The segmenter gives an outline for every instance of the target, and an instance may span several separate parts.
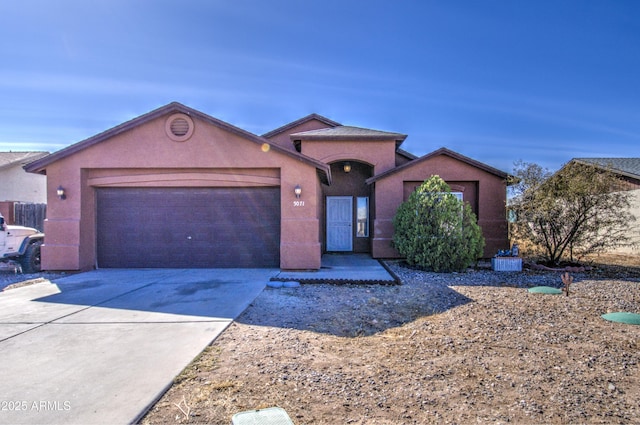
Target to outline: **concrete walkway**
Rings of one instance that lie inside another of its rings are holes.
[[[152,270],[101,270],[65,277],[50,283],[40,283],[0,293],[0,423],[23,424],[125,424],[136,420],[172,383],[173,379],[247,307],[263,289],[269,280],[278,273],[278,269],[181,270],[156,269]]]
[[[298,281],[302,283],[329,283],[344,284],[348,283],[361,284],[395,284],[399,283],[396,278],[377,260],[366,254],[323,254],[321,261],[321,269],[317,271],[282,271],[271,280],[288,281]]]

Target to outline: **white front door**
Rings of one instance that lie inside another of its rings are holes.
[[[326,199],[326,217],[327,251],[353,251],[353,232],[352,228],[353,222],[353,198],[350,196],[328,196]]]

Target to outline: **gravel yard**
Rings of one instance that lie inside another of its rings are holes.
[[[499,273],[484,269],[455,274],[435,274],[408,269],[393,261],[388,264],[404,283],[400,286],[304,285],[298,288],[266,289],[244,313],[177,378],[174,385],[143,419],[143,424],[168,423],[192,423],[229,424],[234,412],[280,405],[297,424],[400,424],[493,422],[500,423],[640,423],[640,326],[608,322],[599,317],[606,312],[625,311],[640,313],[640,271],[636,268],[599,268],[583,273],[575,273],[570,296],[528,293],[527,287],[544,285],[562,287],[559,272]]]
[[[54,279],[63,275],[65,273],[53,272],[46,272],[27,274],[20,273],[13,264],[4,263],[0,263],[0,291],[26,285],[31,284],[37,281]]]
[[[521,273],[499,273],[484,269],[452,274],[436,274],[409,269],[396,262],[387,264],[401,278],[402,286],[304,285],[298,288],[266,289],[251,306],[176,379],[175,383],[142,420],[142,424],[171,423],[229,424],[235,412],[278,405],[286,410],[296,424],[401,424],[490,422],[503,423],[640,423],[640,327],[604,321],[601,314],[619,311],[640,313],[640,268],[608,266],[573,275],[570,297],[529,293],[526,288],[543,285],[562,287],[559,272],[525,271]],[[60,273],[21,274],[0,269],[0,288],[5,290],[64,275]]]

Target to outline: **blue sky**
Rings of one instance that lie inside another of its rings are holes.
[[[345,124],[409,134],[402,147],[419,156],[444,146],[510,173],[516,160],[534,162],[554,170],[573,157],[640,157],[640,0],[481,1],[215,0],[26,0],[16,1],[0,0],[0,150],[58,150],[175,100],[259,135],[313,112]]]

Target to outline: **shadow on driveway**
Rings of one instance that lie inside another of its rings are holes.
[[[169,269],[151,269],[147,270],[101,270],[67,277],[53,282],[60,292],[35,299],[36,302],[94,307],[62,320],[133,321],[229,320],[238,316],[263,289],[270,276],[278,271],[261,269],[251,270],[240,269],[228,270],[212,269],[191,270]],[[97,318],[94,312],[100,313]],[[91,318],[86,317],[91,312]]]

